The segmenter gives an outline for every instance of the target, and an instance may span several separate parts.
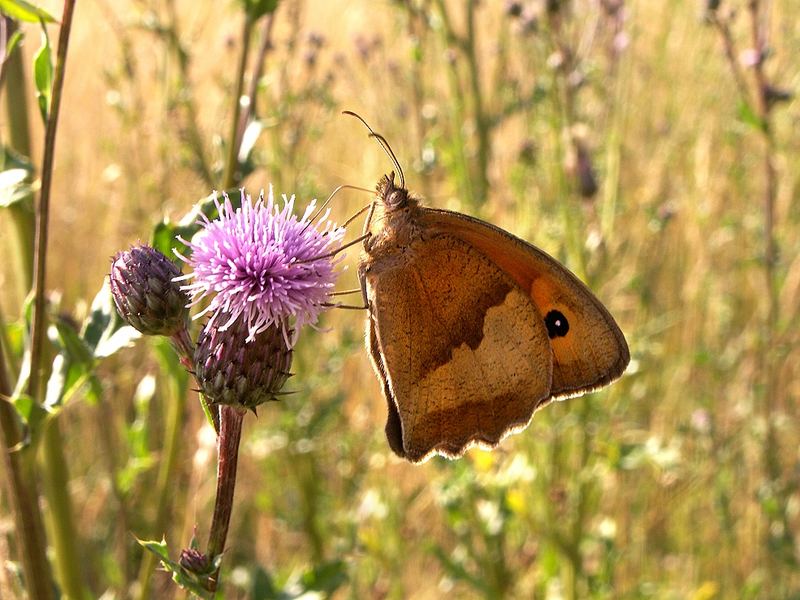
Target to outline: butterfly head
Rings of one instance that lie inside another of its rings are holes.
[[[386,212],[392,212],[405,209],[412,205],[416,205],[416,200],[410,196],[408,190],[404,187],[404,183],[402,177],[399,185],[395,183],[395,174],[393,170],[388,175],[384,175],[378,183],[377,188],[378,199],[380,200]]]

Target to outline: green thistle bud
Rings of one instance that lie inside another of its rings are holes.
[[[110,285],[113,298],[120,316],[130,325],[144,334],[172,336],[187,328],[189,311],[186,307],[189,302],[188,296],[173,279],[181,275],[176,265],[160,252],[147,245],[140,245],[118,253],[113,257],[110,274]]]
[[[198,383],[209,404],[227,404],[252,409],[267,401],[275,399],[276,394],[283,386],[290,375],[292,352],[282,326],[276,324],[257,334],[247,343],[248,325],[244,319],[237,319],[224,330],[225,319],[220,315],[201,330],[195,353],[195,370]]]

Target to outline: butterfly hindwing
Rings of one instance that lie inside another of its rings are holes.
[[[382,390],[388,406],[388,411],[387,422],[385,428],[385,433],[390,447],[398,456],[406,458],[402,440],[402,429],[397,407],[389,386],[385,368],[379,347],[377,335],[375,331],[375,324],[371,316],[367,322],[367,342],[374,369],[379,378],[382,385]]]
[[[527,293],[480,251],[462,240],[442,232],[416,239],[403,248],[402,261],[395,256],[374,259],[364,273],[370,310],[369,347],[390,406],[387,434],[395,452],[417,463],[434,453],[459,457],[470,444],[496,445],[503,436],[527,425],[535,409],[547,401],[551,394],[553,356],[545,323]],[[403,452],[395,448],[398,420]]]

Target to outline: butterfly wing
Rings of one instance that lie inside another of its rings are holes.
[[[611,315],[587,287],[565,267],[542,250],[488,223],[455,212],[433,209],[422,209],[419,219],[421,227],[432,234],[446,234],[461,240],[484,255],[518,285],[534,303],[546,326],[553,355],[553,368],[551,398],[556,399],[578,395],[598,388],[614,380],[622,374],[630,359],[628,347],[623,334]]]
[[[395,253],[373,259],[363,272],[370,309],[368,344],[389,405],[387,436],[395,452],[416,463],[436,453],[452,457],[459,456],[472,444],[495,446],[505,435],[526,426],[534,411],[550,397],[553,358],[545,325],[528,295],[492,261],[468,243],[445,233],[419,238]]]

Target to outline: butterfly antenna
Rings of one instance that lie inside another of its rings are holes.
[[[392,162],[394,167],[400,178],[400,187],[405,189],[405,180],[403,171],[397,158],[390,145],[383,135],[376,133],[362,117],[353,111],[345,110],[343,113],[357,118],[367,128],[370,133],[370,137],[374,137]]]

